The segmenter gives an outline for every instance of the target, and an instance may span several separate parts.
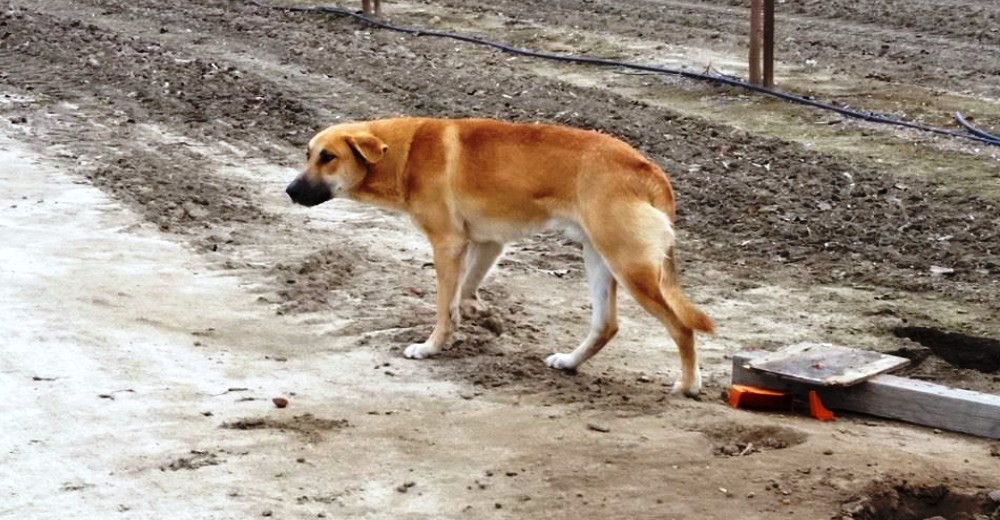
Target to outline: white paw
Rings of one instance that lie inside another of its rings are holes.
[[[404,351],[404,357],[412,359],[423,359],[435,355],[441,350],[425,343],[421,343],[419,344],[410,344]]]
[[[545,361],[546,365],[551,368],[565,370],[575,370],[579,364],[572,354],[556,353],[547,357]]]
[[[683,378],[679,380],[673,385],[672,392],[675,395],[680,395],[682,394],[688,397],[695,397],[700,394],[702,387],[701,375],[699,370],[695,375],[693,382],[689,385],[685,386],[683,383]]]

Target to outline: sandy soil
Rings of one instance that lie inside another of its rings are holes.
[[[984,492],[1000,487],[996,448],[986,441],[860,417],[823,425],[803,418],[731,411],[720,402],[733,352],[813,339],[913,355],[912,376],[1000,394],[1000,376],[951,365],[919,344],[896,335],[901,326],[921,326],[995,339],[999,335],[1000,163],[997,150],[849,122],[695,83],[532,62],[449,42],[368,30],[351,21],[264,10],[229,1],[9,0],[0,5],[0,258],[3,264],[3,381],[0,516],[45,518],[53,515],[216,518],[463,517],[796,518],[875,517],[902,503],[919,515],[996,514]],[[311,133],[330,122],[397,114],[505,117],[599,128],[627,139],[669,169],[679,193],[684,284],[720,325],[720,333],[701,342],[707,390],[701,401],[668,397],[678,360],[661,328],[623,297],[622,334],[575,376],[547,370],[544,356],[573,346],[586,330],[588,313],[579,248],[553,235],[514,245],[485,290],[491,313],[464,326],[453,350],[430,363],[403,360],[400,348],[430,332],[433,290],[428,247],[403,218],[339,201],[309,211],[289,206],[282,195]],[[996,85],[996,5],[970,0],[947,5],[969,17],[921,16],[919,6],[872,31],[873,14],[848,2],[788,2],[779,14],[788,31],[779,78],[787,88],[941,124],[955,106],[989,130],[1000,122]],[[742,3],[700,2],[566,0],[538,3],[499,1],[389,3],[386,12],[398,22],[478,33],[533,47],[740,71]],[[290,407],[277,410],[270,398],[288,396]],[[952,276],[934,276],[931,266],[954,268]],[[939,485],[959,499],[941,501]]]

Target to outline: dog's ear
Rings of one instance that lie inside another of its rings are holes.
[[[377,163],[383,159],[388,147],[381,139],[370,134],[365,133],[348,135],[346,139],[353,150],[364,159],[367,163],[372,164]]]

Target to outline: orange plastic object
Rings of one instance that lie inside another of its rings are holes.
[[[810,415],[820,421],[835,421],[836,419],[833,413],[824,406],[818,394],[814,391],[809,391],[809,399]]]
[[[761,409],[790,410],[793,405],[793,397],[790,393],[753,387],[744,385],[734,384],[729,388],[729,405],[735,408],[750,408]]]

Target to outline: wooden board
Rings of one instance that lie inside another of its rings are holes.
[[[856,384],[883,373],[902,367],[909,363],[909,359],[886,355],[875,352],[821,343],[798,343],[749,361],[748,368],[779,375],[788,379],[821,386],[847,386]]]
[[[957,389],[931,383],[885,374],[876,376],[865,382],[850,387],[820,386],[790,380],[771,373],[756,371],[747,368],[748,363],[768,353],[748,351],[733,356],[733,383],[792,392],[797,398],[805,400],[810,390],[816,390],[827,408],[866,414],[909,422],[920,425],[1000,439],[1000,396]]]

